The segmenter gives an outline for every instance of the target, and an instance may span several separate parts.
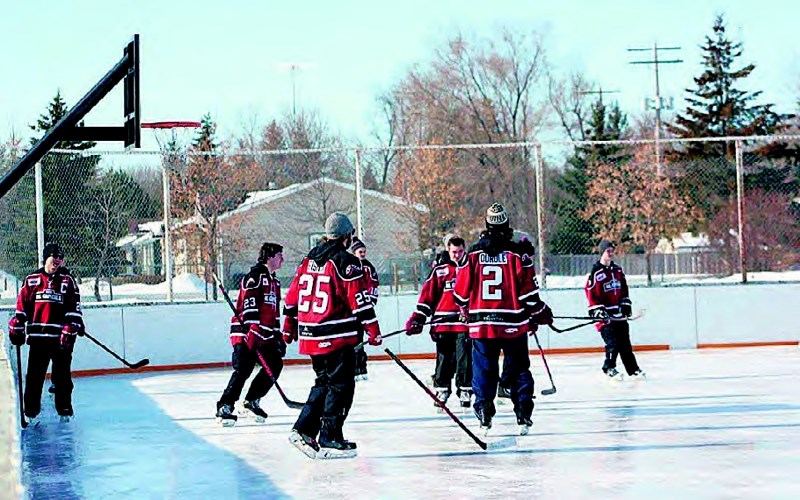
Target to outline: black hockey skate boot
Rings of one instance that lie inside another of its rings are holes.
[[[333,440],[327,439],[321,436],[319,442],[319,451],[317,454],[317,458],[351,458],[357,456],[357,448],[355,443],[342,439],[337,439]]]
[[[73,418],[74,414],[73,409],[71,405],[63,408],[57,409],[57,413],[59,416],[61,422],[69,422]]]
[[[609,368],[605,373],[607,377],[611,378],[611,379],[616,381],[620,381],[623,379],[623,375],[615,368]]]
[[[490,416],[485,408],[476,406],[474,409],[475,416],[478,418],[481,428],[486,434],[492,426],[492,416]]]
[[[450,388],[435,387],[435,395],[442,403],[446,404],[451,394]],[[434,406],[439,413],[444,413],[444,411],[437,402],[433,402]]]
[[[216,412],[217,421],[224,427],[232,427],[235,425],[238,418],[233,411],[233,406],[229,404],[218,404],[217,413]]]
[[[532,419],[529,417],[517,416],[517,423],[519,426],[519,434],[524,436],[528,434],[531,426],[532,426]]]
[[[253,414],[257,423],[264,423],[268,417],[268,415],[260,406],[260,399],[249,401],[244,401],[243,408]]]
[[[313,459],[317,457],[317,453],[319,450],[319,446],[317,442],[314,438],[300,432],[296,429],[292,429],[289,438],[290,443],[307,456]]]
[[[473,392],[471,389],[459,389],[459,400],[461,408],[469,408],[471,405],[471,400]]]

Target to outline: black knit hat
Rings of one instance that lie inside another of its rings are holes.
[[[366,247],[363,241],[356,237],[353,237],[353,240],[349,248],[350,252],[355,253],[355,251],[361,248],[366,248]]]
[[[606,240],[604,240],[600,242],[599,247],[599,251],[601,256],[607,249],[612,248],[616,248],[616,246],[613,242]]]
[[[49,243],[44,246],[43,252],[43,260],[47,260],[47,258],[51,256],[62,259],[64,258],[64,252],[62,248],[56,243]]]

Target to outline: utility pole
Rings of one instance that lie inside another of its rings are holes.
[[[604,90],[603,90],[601,86],[597,91],[591,90],[593,91],[586,91],[580,92],[580,95],[591,95],[595,94],[599,95],[599,100],[602,104],[604,94],[613,94],[620,93],[620,91],[616,90],[610,90],[612,91]]]
[[[626,49],[630,52],[635,52],[652,51],[652,60],[637,61],[633,61],[629,64],[649,64],[653,65],[654,71],[655,95],[655,116],[656,120],[654,133],[656,156],[657,175],[661,175],[661,152],[660,147],[661,111],[663,104],[660,93],[659,72],[659,64],[672,64],[684,62],[680,59],[666,60],[659,60],[658,55],[658,51],[669,51],[680,50],[682,47],[660,47],[654,42],[652,48],[634,48]]]
[[[282,63],[278,65],[279,70],[290,71],[290,77],[292,93],[292,115],[293,119],[296,118],[296,99],[297,91],[296,86],[297,72],[301,70],[310,69],[314,67],[314,63],[299,63],[291,62],[289,63]]]

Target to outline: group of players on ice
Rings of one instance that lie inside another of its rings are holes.
[[[298,341],[300,354],[309,355],[316,379],[289,436],[290,442],[310,458],[355,457],[357,444],[344,438],[343,426],[353,402],[356,380],[367,378],[365,344],[381,346],[381,331],[374,308],[378,298],[378,278],[374,267],[366,258],[365,244],[354,236],[354,228],[347,215],[338,212],[330,215],[325,224],[325,238],[301,261],[283,300],[283,326],[279,323],[281,308],[281,285],[275,274],[284,261],[281,244],[263,243],[256,263],[242,279],[230,328],[233,373],[217,404],[216,418],[228,427],[238,420],[234,406],[256,365],[261,367],[246,392],[242,409],[262,421],[268,417],[259,404],[281,373],[287,344]],[[553,313],[540,297],[533,261],[534,247],[525,234],[512,231],[505,207],[495,202],[486,211],[485,230],[467,252],[463,238],[449,234],[420,292],[417,307],[404,326],[407,335],[420,334],[427,323],[437,352],[433,384],[438,400],[447,402],[454,376],[459,403],[465,408],[471,406],[483,430],[492,427],[496,396],[511,398],[520,434],[527,434],[532,422],[534,384],[530,369],[528,335],[534,335],[539,325],[552,325]],[[64,252],[57,244],[45,247],[45,266],[27,277],[18,298],[16,313],[9,323],[11,343],[22,346],[26,340],[30,347],[24,399],[26,418],[37,418],[47,364],[52,360],[56,411],[64,417],[72,417],[70,363],[75,336],[84,332],[78,288],[63,264]],[[627,319],[631,316],[631,303],[623,270],[613,262],[615,245],[604,240],[600,246],[600,258],[591,270],[585,288],[590,313],[606,344],[603,372],[617,380],[616,358],[619,354],[628,376],[643,377],[631,348]],[[502,371],[498,360],[503,352]]]

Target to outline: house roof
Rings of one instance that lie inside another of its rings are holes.
[[[222,220],[232,216],[275,201],[311,188],[321,183],[328,183],[344,189],[355,191],[355,185],[339,181],[326,177],[322,177],[309,182],[294,184],[281,189],[249,192],[244,202],[235,209],[221,215],[217,220]],[[427,207],[422,204],[417,204],[411,205],[401,198],[374,190],[362,189],[363,195],[384,200],[402,206],[412,206],[416,210],[424,213],[428,211]]]

